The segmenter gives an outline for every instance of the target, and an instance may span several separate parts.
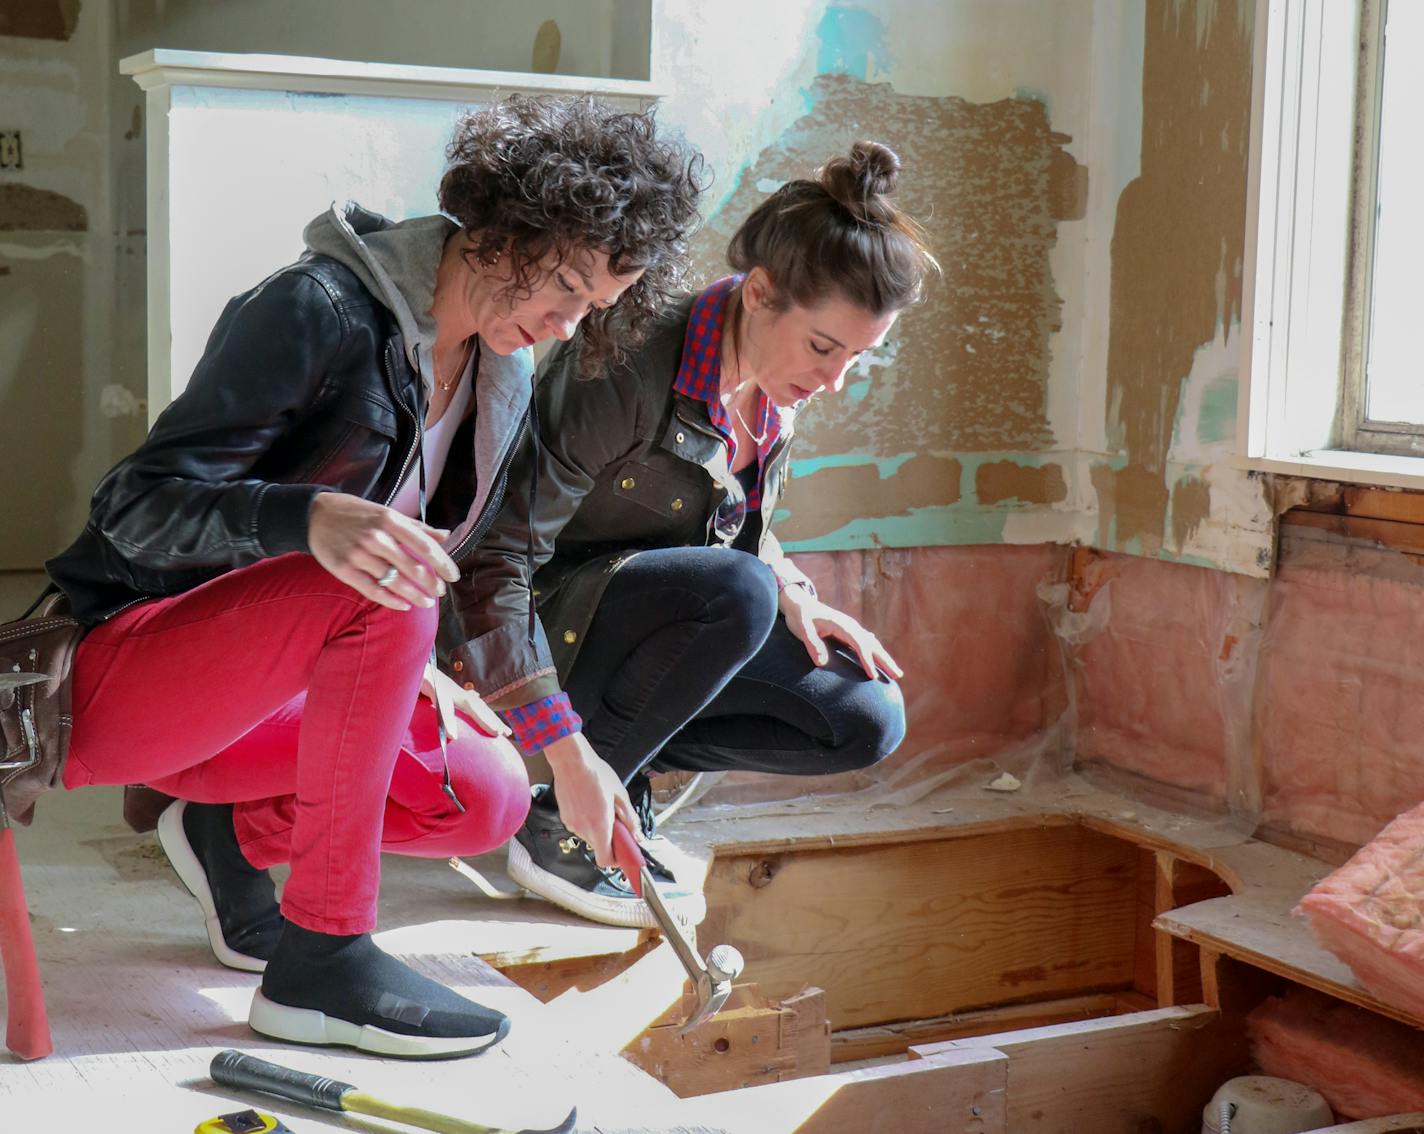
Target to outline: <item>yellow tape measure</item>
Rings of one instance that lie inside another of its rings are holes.
[[[195,1134],[294,1134],[279,1118],[250,1109],[216,1117],[203,1122],[195,1128]]]

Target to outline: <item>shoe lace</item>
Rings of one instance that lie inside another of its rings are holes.
[[[653,795],[650,780],[646,774],[638,773],[630,781],[628,785],[629,796],[639,820],[641,832],[645,838],[652,838],[656,833],[656,822],[653,806]]]
[[[590,866],[606,879],[616,883],[619,879],[631,889],[631,885],[628,881],[624,872],[618,867],[605,867],[598,864],[595,855],[585,840],[578,836],[569,833],[564,837],[571,850],[577,851],[587,862]]]

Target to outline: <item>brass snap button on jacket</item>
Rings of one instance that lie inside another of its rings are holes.
[[[626,477],[621,480],[620,485],[624,490],[632,489],[636,482],[634,477]]]
[[[670,507],[674,511],[680,511],[682,508],[684,503],[681,498],[676,498],[671,501]]]
[[[566,630],[563,634],[563,639],[565,643],[572,644],[577,640],[577,633],[572,630]]]
[[[452,665],[453,670],[456,672],[460,672],[464,669],[463,662],[459,660],[455,660]]]

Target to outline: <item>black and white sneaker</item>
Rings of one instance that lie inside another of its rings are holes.
[[[249,1013],[249,1026],[259,1034],[283,1041],[320,1046],[344,1046],[375,1054],[410,1059],[450,1058],[478,1053],[501,1041],[510,1030],[510,1020],[504,1014],[475,1003],[381,951],[367,934],[345,936],[322,934],[288,922]]]
[[[658,923],[648,904],[635,894],[621,870],[600,867],[586,843],[563,826],[556,806],[546,802],[547,788],[536,787],[528,818],[509,845],[508,871],[512,879],[526,889],[571,912],[612,926],[658,929]],[[671,870],[645,846],[651,874],[668,910],[683,923],[696,926],[706,915],[706,902],[701,890],[680,883]]]
[[[203,909],[209,942],[218,961],[231,969],[262,973],[276,949],[284,924],[270,874],[249,864],[239,848],[233,824],[232,804],[198,804],[179,800],[168,806],[157,820],[157,837],[177,876]]]

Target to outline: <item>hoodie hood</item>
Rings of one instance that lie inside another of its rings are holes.
[[[455,223],[441,215],[426,216],[395,223],[350,201],[343,205],[335,205],[308,224],[303,235],[308,250],[335,259],[353,271],[361,281],[396,317],[409,359],[429,386],[429,361],[437,330],[431,311],[437,270],[447,238],[457,229]]]
[[[421,377],[428,397],[433,386],[433,352],[437,330],[432,310],[437,271],[446,241],[458,226],[441,214],[394,222],[351,201],[331,208],[308,224],[303,235],[309,251],[335,259],[355,273],[365,287],[392,312],[400,330],[408,360]],[[525,418],[532,392],[533,352],[525,347],[508,356],[485,349],[480,352],[475,389],[476,408],[474,450],[477,491],[469,516],[456,530],[448,544],[455,547],[473,526],[488,500],[488,491]]]

